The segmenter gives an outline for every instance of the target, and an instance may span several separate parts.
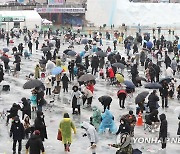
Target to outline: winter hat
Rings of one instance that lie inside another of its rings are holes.
[[[40,131],[39,130],[35,130],[34,133],[36,135],[40,135]]]
[[[17,115],[14,119],[14,121],[20,121],[20,120],[18,116]]]
[[[133,115],[133,111],[131,109],[129,112],[130,115]]]
[[[68,113],[64,113],[64,118],[70,118]]]

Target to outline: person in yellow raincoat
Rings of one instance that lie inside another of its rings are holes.
[[[68,113],[64,113],[64,117],[63,119],[60,123],[59,128],[61,132],[62,136],[62,141],[64,145],[65,151],[70,152],[70,149],[69,148],[72,142],[72,129],[73,129],[75,135],[76,133],[76,129],[74,124],[71,120]]]
[[[39,79],[40,77],[40,71],[41,69],[38,63],[35,68],[35,72],[34,77],[35,79]]]

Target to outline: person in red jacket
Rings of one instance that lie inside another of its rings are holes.
[[[94,84],[89,82],[88,81],[86,88],[89,89],[93,94],[94,90]]]
[[[109,75],[111,83],[112,85],[114,80],[115,75],[113,70],[111,66],[108,70]]]
[[[124,108],[122,109],[126,108],[124,107],[125,101],[127,94],[126,90],[121,89],[121,91],[120,89],[117,93],[117,97],[119,98],[119,102],[120,108]]]

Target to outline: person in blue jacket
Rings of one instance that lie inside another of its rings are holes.
[[[108,128],[111,133],[116,133],[117,129],[117,128],[114,121],[114,117],[111,112],[107,109],[106,109],[104,113],[103,112],[101,119],[102,117],[101,125],[100,123],[99,129],[99,133],[102,133]]]

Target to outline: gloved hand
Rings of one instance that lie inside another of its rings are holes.
[[[12,137],[12,132],[10,132],[10,137]]]
[[[83,133],[83,137],[87,136],[86,132],[84,135]]]

